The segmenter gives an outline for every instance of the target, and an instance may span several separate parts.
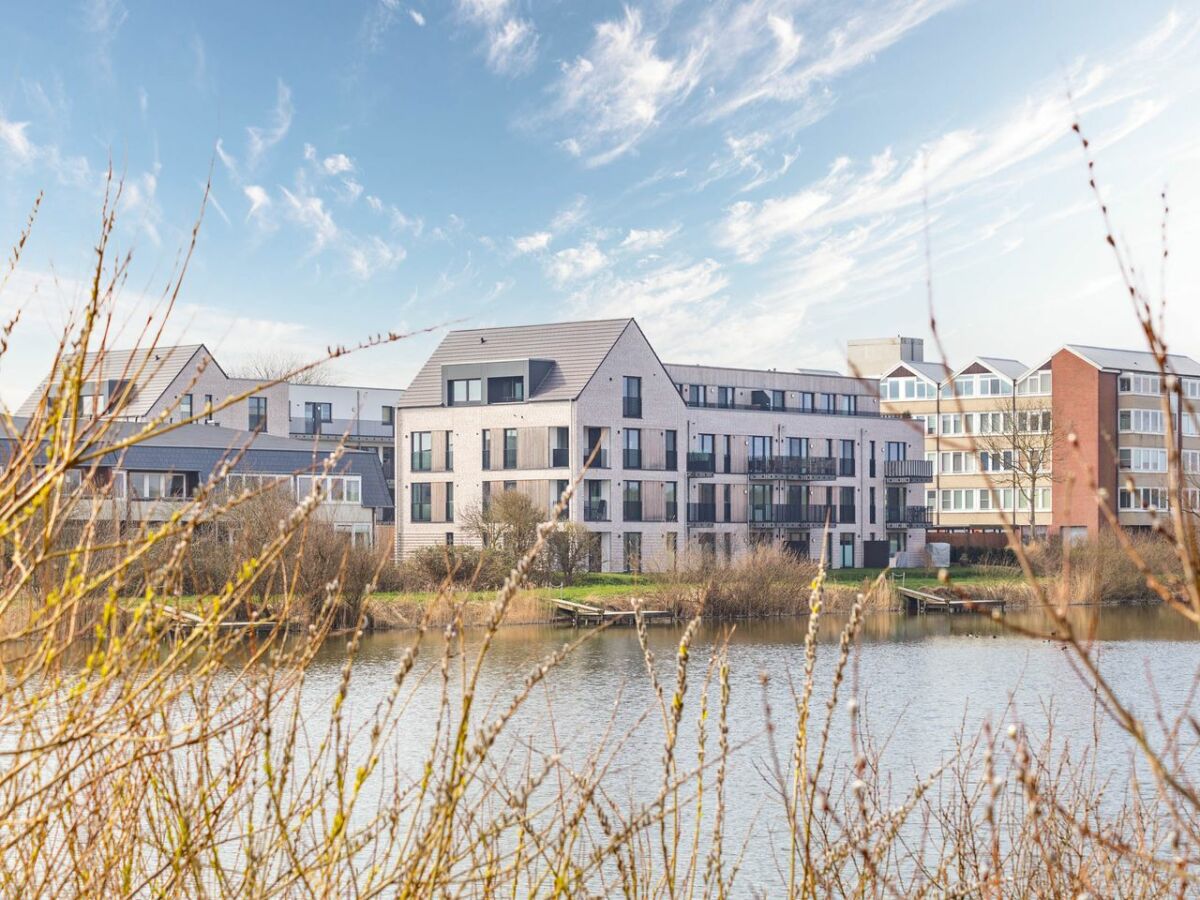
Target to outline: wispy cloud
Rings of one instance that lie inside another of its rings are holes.
[[[323,249],[338,236],[339,230],[321,198],[301,190],[296,194],[282,186],[280,190],[286,202],[289,216],[297,224],[309,232],[312,240],[310,252],[317,253]]]
[[[351,272],[361,280],[368,280],[381,272],[390,271],[400,264],[406,257],[406,250],[398,244],[391,244],[376,236],[371,236],[364,241],[349,248],[349,261]]]
[[[521,254],[528,254],[544,250],[549,247],[552,237],[550,231],[539,231],[520,237],[514,239],[513,242],[516,251]]]
[[[485,54],[488,66],[497,73],[507,75],[520,75],[531,69],[536,59],[539,41],[538,31],[532,22],[515,14],[513,0],[457,0],[458,15],[466,22],[483,29],[485,37]]]
[[[632,252],[638,253],[661,248],[673,238],[679,231],[679,226],[666,229],[630,229],[620,245],[621,249]]]
[[[256,218],[261,218],[272,204],[268,191],[259,185],[248,185],[243,188],[243,193],[251,204],[246,217],[247,221]]]
[[[420,27],[424,27],[426,24],[426,20],[423,14],[416,10],[410,8],[408,12],[412,21]]]
[[[609,259],[594,242],[585,242],[579,246],[562,250],[554,254],[547,260],[546,269],[547,277],[560,286],[593,275],[608,265]]]
[[[15,160],[19,164],[25,164],[31,162],[35,155],[35,148],[28,136],[27,131],[29,123],[12,121],[7,119],[0,112],[0,144]]]
[[[93,36],[95,57],[99,68],[109,78],[112,74],[111,48],[128,16],[128,9],[118,0],[86,0],[83,6],[83,28]]]
[[[7,158],[14,169],[44,170],[53,174],[59,183],[75,187],[84,187],[92,180],[92,169],[86,157],[63,154],[56,144],[38,144],[30,135],[31,122],[11,120],[5,117],[4,111],[0,107],[0,155]]]
[[[294,113],[291,90],[281,79],[277,79],[276,104],[269,115],[269,123],[262,126],[251,126],[247,127],[248,145],[246,163],[247,169],[253,171],[266,153],[284,139],[290,129]]]

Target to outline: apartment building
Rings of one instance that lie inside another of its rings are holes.
[[[275,484],[296,502],[310,495],[319,482],[325,498],[316,514],[356,544],[372,545],[378,524],[390,515],[391,501],[378,455],[369,451],[347,451],[329,466],[330,452],[313,449],[291,439],[256,433],[195,424],[185,425],[99,458],[94,465],[72,472],[67,483],[83,488],[101,520],[138,525],[163,523],[179,512],[204,484],[233,492]],[[139,423],[117,423],[105,437],[114,443],[141,430]],[[16,433],[0,434],[0,460],[7,460],[11,446],[27,420],[15,418]],[[92,513],[91,503],[83,503],[75,510],[81,517]]]
[[[230,378],[203,344],[131,350],[106,350],[103,354],[89,353],[83,362],[84,383],[81,389],[81,415],[108,414],[121,421],[144,422],[163,416],[168,420],[203,415],[204,423],[234,430],[247,430],[285,437],[289,434],[288,409],[288,386],[283,384],[257,389],[255,379]],[[49,375],[18,408],[16,416],[32,416],[49,387]],[[253,391],[249,396],[223,409],[214,409],[230,397]]]
[[[484,505],[501,491],[521,491],[547,512],[569,482],[586,475],[567,516],[595,534],[591,567],[606,571],[669,567],[684,549],[731,558],[758,541],[773,541],[809,557],[820,553],[819,536],[828,521],[835,534],[829,556],[836,567],[894,555],[901,563],[920,557],[927,517],[919,484],[928,467],[912,455],[921,447],[909,424],[880,415],[874,384],[829,373],[790,373],[664,365],[633,319],[451,331],[418,373],[397,406],[397,554],[402,557],[424,546],[478,541],[464,523],[464,511]]]
[[[1139,530],[1150,526],[1153,511],[1165,513],[1170,503],[1167,479],[1168,439],[1180,452],[1186,483],[1182,501],[1189,510],[1200,510],[1200,434],[1193,404],[1200,401],[1200,365],[1187,356],[1170,356],[1167,367],[1181,382],[1183,409],[1174,396],[1168,396],[1169,416],[1163,415],[1164,386],[1154,357],[1148,352],[1067,344],[1035,367],[1010,359],[979,357],[957,371],[923,360],[920,346],[907,343],[891,348],[902,355],[880,374],[881,410],[907,418],[924,437],[925,453],[934,473],[925,501],[933,510],[933,540],[965,533],[1000,533],[1005,515],[1027,536],[1032,513],[1036,536],[1060,533],[1075,540],[1097,532],[1106,522],[1087,486],[1092,479],[1115,501],[1121,525]],[[1071,451],[1066,436],[1075,433],[1079,447]]]

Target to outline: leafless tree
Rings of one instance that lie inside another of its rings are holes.
[[[598,536],[579,523],[567,521],[560,524],[557,530],[547,538],[549,561],[554,571],[562,576],[563,582],[567,585],[573,584],[576,577],[587,570],[590,553],[596,543]]]
[[[1016,508],[1020,508],[1020,498],[1028,498],[1028,537],[1033,540],[1036,534],[1037,492],[1049,486],[1056,480],[1054,457],[1057,447],[1061,446],[1059,430],[1045,399],[1005,397],[997,400],[992,409],[979,413],[975,444],[980,455],[980,466],[992,474],[992,481],[999,487],[1009,486],[1012,490]]]
[[[330,385],[336,383],[336,373],[327,366],[323,365],[307,369],[294,375],[289,374],[304,366],[307,360],[285,351],[273,350],[263,350],[232,369],[231,377],[250,379],[261,382],[271,382],[286,376],[287,381],[294,384],[313,385]]]
[[[483,546],[502,550],[519,557],[536,541],[538,524],[546,520],[547,515],[540,513],[528,496],[517,491],[503,491],[492,497],[488,503],[469,507],[463,512],[463,521],[466,528],[480,539]]]

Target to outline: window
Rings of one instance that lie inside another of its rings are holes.
[[[504,452],[503,464],[503,468],[508,469],[516,469],[518,464],[517,453],[517,429],[513,428],[506,428],[503,433],[504,443],[503,454]]]
[[[432,522],[432,483],[411,483],[411,499],[410,522]]]
[[[1031,374],[1018,384],[1018,395],[1049,395],[1052,390],[1052,373],[1047,370]]]
[[[850,477],[855,474],[855,441],[844,439],[840,443],[840,448],[839,467],[838,472],[839,476]]]
[[[481,379],[462,379],[449,381],[447,385],[447,405],[455,405],[481,402]]]
[[[944,435],[957,435],[963,433],[963,416],[959,414],[943,414],[941,417],[941,433]]]
[[[1150,409],[1124,409],[1119,411],[1118,418],[1119,432],[1154,434],[1162,434],[1164,430],[1164,423],[1162,411]]]
[[[769,436],[756,436],[750,436],[750,443],[749,456],[751,460],[757,460],[761,461],[770,460],[772,456],[772,438]]]
[[[454,453],[454,432],[449,430],[445,432],[445,460],[444,467],[446,471],[453,471]]]
[[[1016,416],[1017,430],[1022,433],[1049,433],[1051,429],[1051,411],[1038,411],[1019,411]]]
[[[1118,377],[1118,389],[1121,394],[1135,394],[1149,396],[1159,396],[1162,392],[1161,379],[1159,375],[1126,373]]]
[[[322,432],[322,423],[332,422],[331,403],[305,402],[304,406],[305,418],[305,434],[318,434]]]
[[[252,396],[248,398],[248,427],[250,431],[258,432],[267,430],[267,398],[259,396]]]
[[[1167,451],[1163,449],[1121,447],[1118,452],[1120,469],[1142,472],[1167,472]],[[1197,451],[1185,451],[1185,463],[1189,453],[1194,455]]]
[[[297,500],[303,500],[319,488],[325,500],[329,502],[360,503],[361,499],[361,476],[338,475],[336,476],[297,476],[296,481]]]
[[[1167,489],[1155,487],[1144,487],[1131,490],[1125,488],[1119,489],[1118,506],[1119,510],[1137,510],[1141,509],[1154,510],[1167,510],[1169,506],[1169,493]]]
[[[734,405],[735,390],[733,387],[721,386],[718,389],[717,404],[719,408],[732,408]]]
[[[166,472],[129,472],[128,477],[128,488],[130,497],[136,500],[184,499],[190,495],[186,475]]]
[[[1009,450],[1001,452],[980,452],[980,470],[986,473],[1009,471],[1013,468],[1013,452]]]
[[[869,524],[876,524],[877,517],[876,504],[876,487],[869,487],[869,506],[868,510],[869,514]]]
[[[179,402],[178,409],[179,417],[184,420],[192,418],[193,412],[193,396],[190,392],[181,395]]]
[[[674,566],[677,555],[677,544],[678,532],[667,532],[665,535],[665,544],[667,553]]]
[[[815,408],[815,395],[811,392],[801,392],[798,396],[798,407],[801,412],[812,412]]]
[[[290,481],[290,476],[252,473],[229,473],[224,480],[224,486],[226,490],[232,493],[252,492],[261,490],[274,484]]]
[[[855,559],[855,537],[853,533],[847,532],[843,532],[840,537],[840,563],[842,568],[853,568]]]
[[[623,376],[623,416],[631,418],[642,418],[642,378],[635,376]]]
[[[665,520],[669,522],[678,522],[677,482],[666,482],[664,485],[664,506]]]
[[[858,410],[858,395],[842,395],[841,400],[840,411],[846,415],[856,415]]]
[[[453,547],[455,543],[454,532],[445,532],[445,545],[449,547]]]
[[[818,397],[817,411],[824,413],[833,413],[835,410],[836,395],[829,393],[820,393]]]
[[[640,532],[626,532],[623,536],[623,549],[625,572],[639,573],[641,569],[642,545],[642,536]]]
[[[969,451],[956,451],[954,452],[942,452],[940,471],[944,474],[970,474],[975,471],[974,458]]]
[[[771,410],[785,410],[785,392],[781,390],[773,390],[770,391],[771,405]]]
[[[454,486],[453,482],[447,482],[445,486],[445,522],[454,522]]]
[[[524,390],[524,378],[520,376],[508,376],[504,377],[493,377],[488,379],[488,403],[501,403],[520,402],[525,399]]]
[[[381,422],[386,425],[390,425],[394,424],[394,418],[395,408],[389,405],[384,405],[381,409]]]
[[[212,414],[214,403],[214,399],[212,394],[204,394],[204,405],[205,422],[210,424],[213,420]]]
[[[1200,450],[1184,450],[1182,453],[1182,468],[1185,473],[1192,474],[1200,473]]]
[[[665,468],[669,471],[678,471],[677,431],[673,430],[667,430],[664,435],[665,449]]]
[[[856,516],[855,487],[850,486],[839,487],[839,500],[838,521],[847,524],[855,522]]]
[[[485,428],[482,432],[482,458],[481,460],[482,468],[486,470],[491,468],[491,431]]]
[[[569,452],[570,428],[563,426],[557,426],[550,429],[551,444],[550,459],[551,466],[555,468],[569,467]]]
[[[411,436],[411,471],[432,471],[432,432],[413,432]]]
[[[706,405],[707,401],[707,386],[693,384],[688,387],[687,401],[689,405],[702,407]]]
[[[625,468],[636,469],[641,469],[641,429],[627,428],[624,432],[624,455],[623,464]]]

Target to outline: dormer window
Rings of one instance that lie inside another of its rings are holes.
[[[459,405],[473,403],[480,403],[482,399],[481,392],[481,379],[477,378],[470,379],[455,379],[447,382],[447,405]]]

